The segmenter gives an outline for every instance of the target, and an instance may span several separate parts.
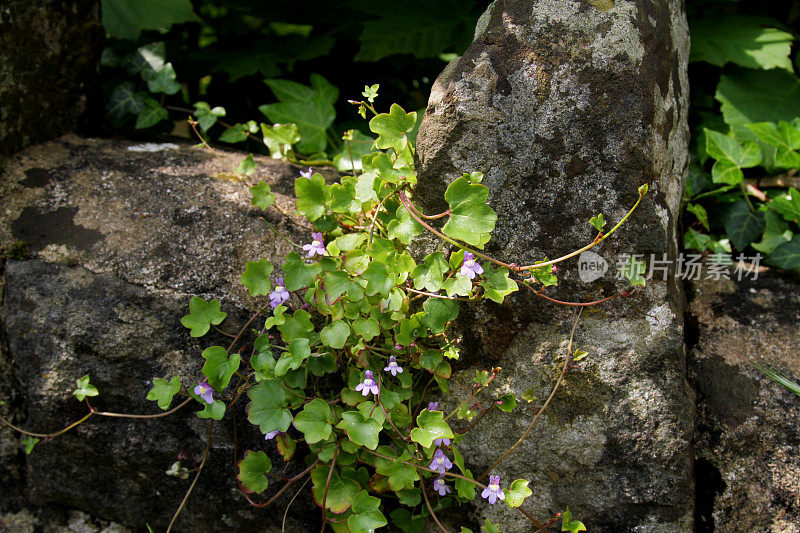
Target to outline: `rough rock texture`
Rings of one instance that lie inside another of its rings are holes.
[[[689,356],[690,379],[697,393],[698,415],[696,440],[697,530],[723,532],[750,531],[792,533],[800,532],[800,398],[767,378],[753,367],[751,363],[766,363],[796,382],[800,382],[800,361],[797,356],[800,339],[800,284],[796,278],[783,278],[770,275],[758,279],[706,281],[692,283],[690,311],[696,322],[696,343]]]
[[[66,137],[24,151],[11,159],[2,178],[3,211],[0,215],[0,244],[6,257],[2,310],[4,337],[0,354],[2,397],[8,401],[0,413],[20,426],[38,431],[54,431],[83,416],[87,409],[71,395],[76,379],[88,373],[102,394],[92,402],[102,411],[133,413],[161,412],[145,398],[154,378],[178,375],[190,386],[200,377],[200,352],[208,346],[231,341],[217,332],[194,340],[180,323],[192,295],[219,298],[230,319],[220,327],[231,332],[244,324],[255,305],[238,280],[248,260],[283,257],[288,246],[268,232],[261,215],[300,240],[298,220],[275,210],[264,212],[251,207],[248,187],[261,179],[272,184],[278,209],[289,210],[297,168],[262,158],[257,173],[243,180],[232,173],[242,154],[205,151],[186,146],[149,146],[161,151],[129,151],[135,143]],[[205,445],[207,423],[194,416],[195,406],[159,420],[94,419],[51,441],[39,443],[31,456],[21,454],[18,436],[4,427],[0,432],[0,511],[18,511],[20,494],[34,504],[76,509],[141,530],[146,521],[163,532],[190,482],[163,475],[182,451],[189,456],[183,463],[191,468],[199,462]],[[245,504],[233,479],[233,421],[215,425],[209,462],[177,525],[177,531],[216,530],[273,526],[280,529],[282,506],[256,511]],[[243,400],[236,411],[239,454],[246,448],[274,451],[246,420]],[[304,530],[295,518],[290,518],[286,530]],[[312,504],[300,496],[296,503],[298,510]]]
[[[5,0],[0,7],[0,115],[0,157],[9,155],[30,144],[56,137],[76,126],[80,118],[87,110],[89,97],[97,80],[96,72],[105,33],[99,21],[99,0],[49,0],[33,2],[26,0]]]
[[[675,228],[687,157],[687,76],[688,32],[681,1],[618,1],[605,10],[582,0],[495,1],[479,22],[475,40],[463,56],[450,64],[435,83],[418,138],[419,186],[414,197],[427,213],[442,212],[444,187],[463,172],[482,171],[490,191],[488,202],[498,213],[497,230],[487,250],[505,261],[526,264],[546,256],[557,257],[591,242],[595,234],[587,220],[602,211],[611,228],[635,202],[639,185],[649,183],[652,191],[622,230],[596,250],[612,265],[606,277],[587,285],[578,280],[575,258],[560,265],[560,286],[547,294],[563,300],[594,300],[625,288],[621,280],[613,279],[614,263],[623,253],[672,258],[676,251]],[[620,299],[583,314],[573,346],[591,354],[568,379],[526,443],[494,471],[506,480],[522,477],[532,480],[530,506],[541,520],[568,507],[593,531],[689,531],[692,526],[691,440],[693,425],[692,398],[685,381],[681,290],[674,277],[664,281],[659,273],[632,302]],[[576,309],[557,307],[525,292],[503,306],[484,305],[462,311],[460,321],[467,348],[453,388],[457,396],[466,397],[475,368],[502,367],[501,387],[520,396],[529,388],[536,392],[538,406],[548,396],[566,348]],[[469,459],[483,470],[503,451],[498,443],[514,443],[533,414],[508,415],[494,410],[464,441]],[[481,524],[486,516],[501,522],[501,531],[523,531],[528,527],[523,516],[482,505],[475,510]]]

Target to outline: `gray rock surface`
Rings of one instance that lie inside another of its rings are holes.
[[[98,63],[104,40],[104,31],[99,21],[99,0],[48,0],[33,2],[25,0],[5,0],[0,7],[0,117],[0,157],[12,154],[27,145],[56,137],[74,128],[89,107],[89,95],[96,89]]]
[[[608,275],[587,285],[578,280],[575,258],[560,265],[560,286],[546,293],[561,300],[592,301],[626,288],[614,275],[614,263],[624,253],[672,259],[676,251],[676,223],[687,159],[687,79],[688,31],[679,0],[596,2],[575,0],[495,1],[479,22],[475,42],[438,77],[417,139],[419,185],[414,198],[430,214],[446,210],[442,194],[449,183],[464,172],[481,171],[490,190],[489,203],[498,213],[497,228],[487,250],[501,260],[521,264],[557,257],[591,242],[595,234],[587,220],[602,211],[611,228],[635,202],[639,185],[649,182],[652,192],[620,232],[596,249],[611,265]],[[578,327],[574,346],[590,353],[567,377],[565,385],[525,443],[493,472],[508,482],[519,477],[532,480],[529,507],[542,522],[568,506],[594,532],[692,530],[691,438],[693,427],[692,398],[685,381],[682,294],[674,276],[663,280],[659,274],[631,301],[619,299],[585,313]],[[453,389],[458,397],[466,398],[475,369],[501,366],[500,388],[520,396],[530,387],[536,394],[536,406],[548,396],[565,352],[576,310],[546,303],[529,293],[519,293],[503,306],[489,305],[464,309],[459,319],[466,347]],[[521,435],[534,413],[510,415],[494,410],[464,441],[468,460],[484,469]],[[481,504],[473,514],[481,524],[486,516],[500,522],[502,531],[526,531],[526,518]]]
[[[131,142],[91,140],[68,136],[24,151],[9,161],[2,179],[3,210],[0,214],[0,244],[6,256],[2,308],[4,338],[0,354],[2,397],[8,401],[0,413],[21,426],[39,432],[55,431],[86,414],[86,408],[71,395],[76,379],[88,373],[101,393],[92,403],[103,412],[158,413],[158,406],[144,398],[155,377],[180,376],[190,387],[199,379],[202,349],[231,340],[215,332],[194,340],[180,323],[192,295],[219,298],[230,319],[220,328],[237,331],[260,302],[252,300],[238,280],[248,260],[283,257],[289,246],[268,231],[261,215],[300,240],[306,232],[287,211],[293,208],[292,191],[298,168],[269,159],[258,159],[259,171],[244,180],[231,172],[243,155],[181,146],[154,146],[160,151],[130,151],[131,147],[148,148]],[[78,509],[140,530],[146,522],[162,532],[191,482],[164,475],[181,451],[188,456],[183,465],[194,467],[203,455],[207,423],[194,416],[194,405],[166,418],[156,420],[94,419],[51,441],[39,443],[31,456],[21,454],[18,436],[4,427],[0,431],[0,511],[18,510],[21,495],[33,504]],[[242,498],[234,478],[234,430],[238,436],[238,453],[247,448],[274,451],[245,419],[244,402],[239,402],[235,420],[215,425],[209,462],[177,525],[177,531],[247,529],[266,524],[279,529],[285,500],[269,510],[252,510]],[[263,212],[252,207],[248,187],[261,179],[272,184],[278,209]],[[289,517],[288,530],[302,528],[295,517]],[[314,505],[300,497],[296,509]]]
[[[692,282],[690,311],[695,320],[694,345],[689,357],[690,380],[697,392],[698,412],[696,440],[696,480],[698,495],[698,531],[737,532],[741,531],[795,533],[800,532],[800,398],[767,378],[754,367],[753,363],[767,364],[796,382],[800,382],[800,361],[797,356],[800,339],[800,283],[796,278],[767,275],[757,279],[704,281]]]

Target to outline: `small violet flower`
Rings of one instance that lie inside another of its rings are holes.
[[[471,280],[475,278],[477,274],[478,275],[483,273],[484,271],[480,264],[476,262],[474,258],[474,254],[470,252],[464,252],[464,260],[461,267],[460,274],[466,277]]]
[[[286,289],[284,285],[284,281],[283,277],[276,278],[276,286],[274,290],[269,294],[270,300],[270,305],[273,309],[282,304],[289,299],[290,295]]]
[[[444,479],[440,477],[433,481],[433,489],[438,492],[440,496],[444,496],[452,491],[444,482]]]
[[[441,474],[443,474],[453,466],[453,464],[441,450],[442,449],[437,449],[433,457],[432,463],[430,464],[429,468],[433,470],[437,470]]]
[[[311,178],[313,172],[312,167],[309,167],[307,171],[301,171],[300,174],[301,177],[309,179]]]
[[[440,402],[430,402],[428,405],[427,410],[432,411],[438,410],[438,403]]]
[[[488,500],[491,505],[495,504],[498,499],[505,500],[505,495],[499,485],[500,481],[500,475],[496,476],[490,476],[490,482],[488,486],[483,491],[481,495],[483,498]]]
[[[399,373],[403,373],[403,368],[396,362],[396,356],[390,356],[388,366],[384,368],[384,371],[391,372],[392,376],[396,376]]]
[[[368,369],[365,373],[365,377],[364,381],[358,384],[355,390],[362,393],[362,396],[367,396],[371,392],[376,395],[380,392],[377,384],[373,376],[373,372]]]
[[[434,440],[434,445],[438,446],[442,446],[442,445],[446,446],[450,446],[451,442],[451,440],[447,438],[440,438]]]
[[[275,431],[268,432],[265,436],[265,440],[270,440],[282,433],[282,432],[278,430],[273,430]]]
[[[194,389],[194,393],[203,399],[206,403],[210,404],[214,403],[213,393],[213,389],[208,383],[204,382],[199,382],[197,386]]]
[[[326,251],[323,241],[322,232],[313,232],[312,235],[312,243],[303,245],[303,250],[308,252],[307,257],[312,257],[316,254],[317,255],[324,255]]]

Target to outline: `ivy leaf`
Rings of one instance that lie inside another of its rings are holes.
[[[330,187],[326,185],[323,177],[320,173],[315,173],[309,178],[298,177],[295,182],[295,192],[297,199],[297,210],[311,222],[312,222],[324,215],[331,197]]]
[[[352,326],[355,333],[362,338],[365,342],[369,342],[380,333],[380,327],[378,321],[373,318],[369,318],[359,317],[353,322]]]
[[[275,369],[275,375],[279,377],[284,376],[290,370],[295,370],[300,367],[305,360],[310,356],[311,352],[309,346],[309,339],[305,338],[296,338],[289,343],[288,348],[288,352],[283,354],[276,364]]]
[[[204,409],[196,413],[198,417],[208,419],[208,418],[213,419],[218,421],[223,419],[226,412],[226,407],[225,403],[219,400],[215,400],[212,404],[208,404],[204,402]]]
[[[800,148],[800,130],[795,128],[787,122],[781,121],[779,125],[769,122],[763,122],[744,125],[755,134],[758,139],[767,145],[772,149],[771,153],[774,165],[779,168],[784,168],[788,169],[800,167],[800,154],[795,151]]]
[[[715,183],[724,183],[735,185],[741,182],[743,178],[742,168],[753,167],[761,163],[761,151],[755,143],[751,142],[740,143],[731,137],[708,129],[704,129],[706,137],[706,150],[709,156],[717,160],[712,169],[712,178]]]
[[[284,274],[285,288],[289,291],[295,291],[311,285],[318,274],[322,272],[322,268],[319,263],[315,262],[310,264],[306,264],[298,253],[293,251],[286,255],[284,264],[282,268]]]
[[[684,234],[684,249],[694,249],[698,251],[703,252],[707,250],[711,244],[711,236],[704,234],[702,234],[691,228]]]
[[[577,533],[580,531],[586,531],[586,528],[582,522],[573,519],[572,515],[568,507],[562,515],[562,524],[561,531],[568,531],[572,533]]]
[[[353,514],[348,519],[347,523],[352,533],[374,533],[375,529],[385,526],[388,522],[379,509],[381,501],[379,498],[371,496],[366,490],[362,490],[355,497],[351,506]]]
[[[261,122],[260,126],[263,139],[263,143],[267,146],[273,159],[282,159],[286,157],[294,144],[298,143],[301,139],[300,133],[296,124],[292,123],[286,124],[275,124],[270,126]]]
[[[769,205],[769,209],[779,213],[786,221],[800,221],[800,193],[795,187],[789,187],[788,195],[786,194],[775,197]]]
[[[312,494],[316,503],[321,506],[324,498],[325,500],[325,507],[335,514],[342,514],[351,506],[357,494],[361,492],[362,488],[359,482],[348,477],[342,477],[335,468],[330,477],[330,483],[328,483],[328,477],[330,470],[330,465],[320,465],[311,471],[312,487]],[[328,487],[327,497],[325,497],[325,490],[326,484]]]
[[[271,191],[270,185],[263,181],[249,188],[252,195],[251,201],[254,206],[259,208],[265,210],[275,202],[275,198]]]
[[[511,412],[517,405],[516,397],[512,394],[505,394],[499,398],[499,402],[497,406],[500,410],[507,412]]]
[[[359,130],[350,130],[350,138],[346,138],[341,151],[333,156],[333,163],[338,171],[343,173],[363,171],[362,157],[373,152],[373,146],[375,139],[363,133]],[[374,191],[371,196],[368,189],[360,189],[358,185],[356,186],[357,196],[361,202],[365,202],[371,200],[368,198],[362,198],[362,192],[373,197]],[[364,184],[370,178],[365,178]],[[359,176],[359,185],[362,181]]]
[[[400,105],[396,104],[392,104],[389,113],[378,114],[370,120],[369,127],[372,132],[378,134],[378,138],[376,142],[376,146],[381,149],[393,148],[398,153],[402,152],[408,144],[408,140],[406,133],[412,131],[416,123],[417,112],[406,113]]]
[[[280,305],[273,309],[273,316],[269,317],[265,320],[264,329],[267,330],[277,325],[281,325],[285,323],[286,317],[282,314],[287,310],[287,306]]]
[[[258,166],[254,159],[252,154],[248,154],[244,159],[242,159],[234,170],[236,174],[248,176],[252,174],[257,170]],[[252,187],[251,190],[252,193]]]
[[[765,230],[760,242],[752,242],[751,245],[755,250],[765,254],[769,254],[780,245],[791,240],[793,234],[789,229],[789,225],[777,214],[772,209],[768,209],[764,214],[765,224]],[[773,201],[770,206],[775,202]]]
[[[235,124],[227,129],[220,135],[219,140],[228,143],[236,143],[245,141],[249,135],[254,134],[258,132],[258,126],[255,121],[250,121],[244,124],[240,123]]]
[[[247,288],[251,296],[264,295],[268,295],[272,287],[269,277],[273,270],[272,264],[266,259],[262,259],[258,261],[250,261],[246,263],[246,270],[240,279],[241,283]]]
[[[405,508],[398,508],[389,513],[393,523],[405,533],[423,533],[425,526],[425,518],[421,515],[415,515]],[[401,501],[400,503],[404,505],[408,505]],[[416,504],[409,507],[414,507],[418,504]]]
[[[629,257],[627,263],[622,268],[621,273],[624,278],[627,279],[632,286],[645,286],[645,280],[642,274],[646,273],[646,265],[643,261],[639,261],[632,256]]]
[[[224,108],[219,106],[212,108],[211,109],[207,102],[200,101],[200,102],[195,103],[195,110],[194,115],[197,117],[198,123],[203,132],[205,132],[213,126],[217,122],[218,118],[226,116],[226,112]]]
[[[109,97],[107,107],[107,111],[110,116],[114,118],[121,118],[128,114],[137,114],[144,108],[144,101],[141,95],[135,94],[134,84],[130,82],[124,82],[115,87]]]
[[[147,71],[141,72],[147,83],[149,92],[152,93],[164,93],[170,95],[177,93],[181,89],[181,85],[177,81],[177,77],[174,68],[171,63],[165,63],[162,68],[155,72],[149,71],[152,74],[147,75]]]
[[[146,397],[148,400],[157,401],[159,407],[163,410],[168,410],[175,394],[179,392],[181,387],[181,383],[179,378],[176,376],[167,381],[166,379],[155,379],[152,389],[148,393]]]
[[[257,494],[264,492],[268,488],[269,480],[267,473],[271,470],[272,466],[271,461],[265,452],[248,450],[245,455],[242,461],[238,463],[239,471],[237,477],[244,485],[249,490]]]
[[[342,419],[336,427],[340,429],[345,430],[349,439],[356,444],[375,450],[378,445],[378,437],[382,427],[375,419],[369,417],[358,411],[347,411],[342,414]]]
[[[350,336],[350,327],[346,321],[340,320],[335,320],[321,330],[320,339],[323,345],[336,349],[340,349],[344,347],[348,337]]]
[[[522,479],[518,479],[513,481],[509,489],[502,489],[506,496],[505,503],[509,508],[513,508],[521,506],[525,498],[526,498],[532,495],[532,491],[528,487],[529,481]]]
[[[87,397],[93,397],[99,394],[97,388],[90,384],[90,376],[86,375],[76,380],[76,384],[77,388],[73,392],[79,401],[83,401]]]
[[[367,296],[373,296],[380,293],[386,299],[393,285],[393,281],[389,276],[389,270],[386,264],[376,260],[372,260],[367,269],[360,277],[368,282],[365,289]]]
[[[295,416],[293,424],[298,430],[304,434],[306,442],[311,444],[326,440],[329,438],[332,432],[332,427],[329,421],[332,414],[330,406],[322,399],[316,398],[304,406],[302,411]]]
[[[415,288],[419,290],[425,290],[431,292],[438,292],[442,287],[444,277],[449,269],[449,265],[442,252],[435,252],[426,256],[422,264],[417,265],[411,273],[411,277],[414,281]]]
[[[480,249],[489,241],[491,233],[494,229],[497,216],[494,210],[486,204],[490,190],[482,184],[473,183],[465,176],[461,176],[451,183],[445,193],[445,199],[450,206],[450,216],[443,228],[444,233],[453,238],[459,239]]]
[[[503,303],[505,297],[509,294],[518,290],[518,284],[509,278],[509,270],[503,267],[496,269],[486,266],[490,271],[485,273],[479,285],[484,288],[485,297],[498,303]],[[551,280],[547,277],[544,281],[549,283]],[[549,274],[551,270],[548,265],[547,269]]]
[[[285,408],[285,393],[282,387],[274,381],[262,381],[248,390],[248,396],[251,401],[247,406],[248,420],[253,424],[259,426],[261,432],[265,434],[277,430],[285,433],[293,419],[291,412]]]
[[[216,299],[207,302],[198,297],[193,297],[190,301],[189,308],[190,314],[181,319],[181,324],[190,329],[190,335],[193,337],[200,337],[206,334],[209,330],[211,324],[218,325],[226,318],[227,314],[221,311],[219,301]]]
[[[423,305],[423,307],[426,313],[423,318],[424,322],[435,335],[441,333],[445,330],[447,323],[455,319],[458,315],[459,310],[457,301],[438,298],[428,298]]]
[[[699,204],[688,203],[686,207],[687,210],[695,215],[700,223],[709,231],[710,229],[707,212],[703,206]]]
[[[337,366],[333,354],[328,353],[324,354],[318,355],[313,355],[309,358],[308,367],[312,374],[319,377],[327,373],[332,373],[337,371]]]
[[[285,342],[290,344],[296,339],[308,339],[309,345],[314,344],[310,341],[313,336],[314,327],[310,320],[311,315],[302,309],[297,311],[291,316],[284,318],[284,323],[277,326]]]
[[[283,458],[286,463],[293,457],[296,450],[297,442],[286,434],[281,434],[276,437],[276,444],[278,451]]]
[[[234,354],[229,357],[225,349],[219,346],[212,346],[203,351],[202,356],[207,361],[202,368],[202,373],[208,378],[208,382],[216,391],[221,392],[227,387],[233,374],[238,370],[240,363],[240,358],[239,354]]]
[[[412,238],[422,233],[424,229],[409,213],[404,206],[400,205],[395,212],[395,218],[390,221],[387,227],[387,236],[391,239],[396,239],[404,245],[408,245]]]
[[[481,530],[485,533],[500,533],[500,530],[498,526],[490,521],[487,517],[483,526],[481,526]]]
[[[155,100],[146,96],[143,100],[143,106],[138,114],[135,126],[138,129],[142,129],[150,127],[160,122],[169,118],[168,112]]]
[[[590,221],[591,225],[599,232],[601,233],[607,222],[605,221],[602,213],[599,213],[598,215],[591,218]]]
[[[472,281],[464,275],[455,275],[445,280],[442,285],[442,289],[444,289],[449,297],[458,296],[470,296],[472,289]]]
[[[476,494],[476,485],[469,481],[460,478],[456,478],[454,485],[459,496],[468,500],[474,499]],[[473,479],[473,475],[470,469],[461,469],[466,477]]]
[[[440,411],[429,411],[425,408],[417,417],[416,421],[418,427],[414,428],[411,433],[411,439],[425,448],[429,448],[435,439],[444,438],[453,439],[455,436],[452,430],[444,420],[444,413]]]
[[[743,200],[739,200],[727,210],[723,220],[725,229],[733,245],[739,250],[744,250],[745,247],[758,238],[765,231],[765,224],[764,213],[760,211],[754,213],[750,211],[749,205]]]
[[[691,28],[691,48],[690,61],[703,61],[720,67],[730,62],[752,69],[764,69],[781,68],[789,71],[793,70],[789,56],[794,37],[791,33],[777,29],[780,24],[772,18],[741,15],[694,19]]]
[[[793,270],[800,273],[800,235],[794,235],[791,240],[780,245],[773,250],[766,260],[770,264],[788,270]]]
[[[168,29],[171,25],[186,22],[199,22],[200,20],[194,12],[190,0],[173,0],[166,2],[159,0],[102,0],[102,24],[108,36],[119,39],[136,40],[142,30],[149,30]]]
[[[30,455],[32,452],[35,446],[41,440],[35,437],[27,437],[20,441],[23,446],[25,454]]]

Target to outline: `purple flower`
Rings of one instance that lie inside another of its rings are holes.
[[[273,309],[284,303],[290,296],[289,292],[285,289],[283,276],[276,279],[276,286],[274,290],[269,294],[270,300],[270,305]]]
[[[480,264],[477,263],[474,258],[474,254],[470,252],[464,252],[464,260],[461,267],[460,274],[466,277],[471,280],[475,278],[475,276],[483,273],[484,271]]]
[[[428,405],[427,410],[432,411],[438,410],[438,406],[439,402],[430,402]]]
[[[309,167],[307,171],[300,171],[300,176],[304,178],[310,179],[312,175],[313,172],[312,167]]]
[[[365,377],[364,381],[358,384],[355,390],[362,393],[362,396],[367,396],[371,392],[376,395],[380,392],[377,384],[373,377],[373,372],[368,369],[365,373]]]
[[[210,404],[214,403],[213,393],[213,389],[208,383],[204,382],[199,382],[197,386],[194,389],[194,393],[203,399],[206,403]]]
[[[403,368],[399,366],[399,365],[396,361],[396,356],[390,356],[388,366],[384,368],[384,371],[391,372],[392,376],[396,376],[399,373],[403,373]]]
[[[430,464],[429,468],[433,470],[437,470],[441,474],[443,474],[453,466],[453,464],[441,450],[442,449],[437,449],[433,457],[432,463]]]
[[[303,250],[308,251],[307,257],[312,257],[316,254],[317,255],[324,255],[326,251],[323,241],[322,232],[313,232],[312,235],[312,243],[303,245]]]
[[[445,445],[446,446],[450,446],[451,442],[451,440],[447,438],[440,438],[434,440],[434,445],[439,446]]]
[[[490,504],[495,504],[498,499],[505,500],[505,495],[499,485],[500,481],[500,475],[496,476],[490,476],[490,482],[488,486],[483,491],[481,495],[484,499],[488,499]]]
[[[275,431],[268,432],[265,436],[265,440],[270,440],[282,433],[282,432],[278,430],[273,430]]]
[[[445,496],[446,494],[451,492],[451,489],[444,483],[444,479],[440,477],[433,481],[433,489],[438,492],[440,496]]]

